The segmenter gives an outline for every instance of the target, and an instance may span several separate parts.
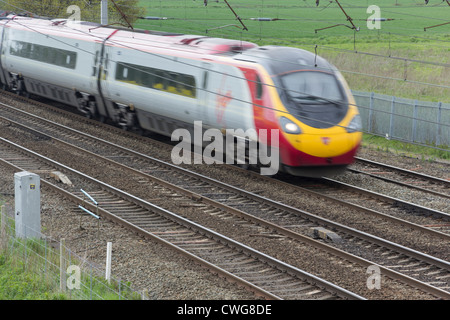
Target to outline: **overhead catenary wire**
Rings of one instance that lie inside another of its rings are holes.
[[[390,80],[394,80],[398,81],[400,80],[408,82],[421,84],[425,85],[436,86],[443,88],[450,88],[450,86],[445,86],[427,83],[408,80],[407,79],[403,79],[390,77],[375,75],[363,73],[351,71],[341,70],[341,72],[345,73],[349,73],[362,75],[379,78]],[[167,58],[154,53],[143,51],[145,53],[165,58],[171,60],[170,58]],[[142,51],[132,47],[128,47],[129,49]],[[190,65],[188,63],[184,62],[178,62],[181,63]],[[88,52],[86,52],[92,55],[94,55],[94,53]],[[191,65],[189,66],[193,67],[197,67],[199,66]],[[86,33],[90,36],[94,36],[92,34]],[[113,43],[115,42],[112,40],[108,40]],[[66,43],[66,45],[72,46],[71,45]],[[81,49],[77,48],[75,49],[79,50]],[[219,73],[221,73],[217,71],[213,71]],[[154,47],[158,47],[156,46],[153,44]],[[57,39],[58,41],[63,42],[61,41]],[[35,31],[37,30],[33,30],[31,31]],[[397,58],[400,59],[402,58]]]
[[[223,96],[240,102],[254,105],[257,107],[262,108],[271,109],[266,106],[262,105],[255,105],[253,102],[235,98],[236,97],[229,97],[226,95],[221,94],[217,92],[213,92],[208,90],[204,90],[206,91],[210,93],[214,94],[218,96]],[[305,120],[311,119],[308,117],[300,117]],[[436,122],[428,121],[428,122],[437,124],[441,125],[443,125]],[[358,106],[356,107],[363,108],[367,108],[369,107],[363,106]],[[198,89],[203,90],[205,89],[200,88],[196,88]],[[295,92],[300,94],[303,92]],[[322,121],[322,122],[327,123],[326,121]],[[279,89],[278,87],[277,89]]]
[[[321,21],[320,19],[308,19],[307,17],[301,18],[303,17],[289,16],[285,16],[287,17],[282,19],[278,18],[278,20],[283,21],[292,21],[296,20],[303,21],[301,20],[306,21],[310,20],[312,22],[316,21]],[[189,19],[184,19],[173,17],[167,17],[166,16],[167,20],[191,21],[196,24],[200,21],[206,21],[209,19],[206,17],[199,18],[202,20],[197,20],[192,17]],[[436,19],[438,18],[427,16],[423,16],[424,18],[431,19]],[[211,26],[209,27],[204,28],[205,31],[214,27]],[[298,7],[300,6],[288,6],[288,8],[293,8]],[[244,20],[249,18],[240,17]],[[127,7],[127,5],[120,5],[123,7]],[[302,32],[309,32],[306,30],[302,30]],[[310,30],[309,33],[313,33],[313,30]],[[327,21],[322,19],[322,23]],[[328,19],[328,22],[329,23],[333,22]],[[383,33],[383,31],[378,31],[379,33]],[[214,21],[218,19],[210,19]],[[389,33],[395,33],[391,31],[390,31]],[[167,1],[163,2],[167,4]],[[164,7],[170,6],[170,4],[166,6]],[[243,7],[241,4],[239,7]],[[161,20],[166,20],[164,19],[158,19]],[[271,18],[274,19],[275,22],[275,18]],[[246,6],[249,8],[251,7]],[[6,1],[1,1],[4,2]]]
[[[278,21],[278,23],[282,23],[292,21],[311,21],[312,23],[320,21],[326,23],[333,23],[333,21],[324,19],[313,19],[306,17],[302,17],[290,15],[285,13],[283,18],[271,18],[269,17],[271,21]],[[427,39],[444,43],[448,43],[450,41],[443,39],[437,39],[429,37],[413,35],[409,33],[407,35],[398,33],[393,30],[387,32],[383,30],[377,30],[378,35],[389,35],[405,36],[414,38],[419,39]],[[202,21],[208,21],[208,17],[203,17],[199,19],[195,19],[195,17],[180,19],[182,18],[177,18],[171,17],[170,20],[177,20],[181,21],[192,22],[192,25],[196,25],[201,24]],[[264,18],[259,19],[254,17],[244,18],[246,17],[241,17],[241,19],[246,19],[261,20],[258,22],[268,21],[268,18]],[[210,30],[218,26],[205,25],[204,30]],[[306,33],[314,34],[313,29],[309,30],[302,29],[301,32]],[[298,30],[290,30],[286,29],[286,32],[290,34],[294,34],[298,32]],[[258,35],[253,32],[248,32],[248,37],[257,37]],[[228,32],[235,33],[234,30],[228,30]],[[432,19],[437,19],[434,17],[426,17]],[[189,26],[184,26],[184,28],[189,28]],[[216,19],[211,19],[212,21],[216,21]],[[408,31],[408,28],[403,30]],[[242,37],[242,34],[238,35]],[[265,38],[268,40],[271,38]],[[279,39],[278,37],[273,39]],[[187,31],[188,29],[184,30]]]
[[[362,75],[371,76],[382,78],[399,81],[404,79],[399,79],[387,77],[379,76],[375,75],[371,75],[362,73],[358,73],[358,74]],[[413,83],[418,83],[424,85],[432,85],[434,84],[423,83],[419,82],[409,81]],[[211,93],[219,95],[222,95],[216,92],[211,92]],[[252,103],[249,101],[241,101],[247,103]],[[427,61],[417,61],[421,63]],[[447,86],[442,86],[445,88],[450,88]],[[340,70],[345,73],[346,71]],[[266,107],[264,106],[257,106],[260,107]],[[135,51],[135,48],[131,48],[129,49],[134,49]],[[89,53],[93,55],[93,53],[89,52]],[[347,71],[351,73],[353,71]],[[228,97],[234,99],[236,98],[230,97]],[[76,49],[80,50],[79,48]],[[433,64],[433,62],[430,63]],[[448,66],[443,66],[446,67]],[[355,72],[352,73],[355,73],[356,74]],[[224,94],[223,96],[225,96]],[[360,105],[359,107],[361,107]]]
[[[414,63],[415,62],[433,64],[442,66],[447,67],[447,65],[443,64],[438,64],[433,62],[429,62],[417,60],[414,60]],[[407,61],[413,61],[413,60],[409,60],[404,58],[387,56],[383,56],[386,58],[399,59]],[[374,75],[361,73],[359,74],[363,74],[367,76],[373,76],[379,78],[384,78],[382,77],[384,76]],[[383,77],[385,78],[389,80],[399,80],[391,77]],[[427,85],[436,86],[435,84],[431,84],[423,82],[422,83],[422,84]],[[364,53],[358,52],[358,54],[365,54],[370,55],[370,53]],[[377,56],[381,57],[383,55],[379,55],[379,54],[375,56]],[[446,88],[449,86],[443,86],[442,87]],[[374,55],[376,54],[371,54]],[[342,71],[345,72],[347,71]],[[402,79],[405,80],[407,79]]]
[[[234,97],[223,94],[219,92],[211,91],[204,88],[196,88],[196,89],[205,91],[214,95],[219,96],[225,97],[242,103],[249,104],[256,107],[270,110],[274,110],[278,112],[283,113],[289,114],[290,113],[281,110],[277,110],[267,106],[258,104],[253,102],[254,101],[249,101]],[[309,117],[303,116],[302,115],[301,119],[308,120],[315,120]],[[156,75],[152,73],[144,70],[136,69],[151,75]],[[39,31],[33,29],[28,26],[24,26],[27,28],[35,32],[40,33]],[[330,125],[331,123],[321,120],[316,120],[325,124]],[[233,77],[240,79],[245,79],[237,76],[227,75]],[[73,48],[77,48],[70,44],[66,43],[65,44]],[[276,86],[272,85],[264,84],[267,86],[277,88]],[[303,94],[304,92],[295,91],[294,93]],[[130,47],[128,48],[135,50],[142,51],[135,48]],[[207,70],[209,69],[197,66],[193,67],[198,67]],[[95,54],[87,51],[83,50],[93,55]],[[333,101],[336,103],[342,103],[339,101]],[[128,47],[127,45],[120,44],[125,47]],[[58,40],[59,42],[64,43],[62,40]],[[330,100],[326,98],[318,97],[327,100]],[[118,62],[111,59],[109,61]],[[346,128],[340,125],[336,125],[343,127],[344,129]],[[223,74],[223,73],[216,71],[218,73]],[[166,59],[172,60],[167,57]],[[14,21],[17,23],[19,21]],[[144,51],[143,51],[145,53],[149,53]]]

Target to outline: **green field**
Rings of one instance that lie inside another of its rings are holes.
[[[317,8],[314,0],[229,0],[228,2],[243,21],[248,31],[241,31],[235,27],[209,30],[207,34],[226,35],[231,35],[235,38],[241,34],[245,38],[266,40],[287,39],[294,41],[306,38],[317,40],[323,40],[329,37],[353,37],[353,30],[343,26],[339,26],[316,32],[314,30],[338,24],[345,24],[351,26],[343,12],[336,2],[322,0]],[[415,0],[339,0],[345,12],[352,18],[354,25],[361,28],[357,37],[367,37],[378,36],[378,31],[368,30],[366,20],[371,14],[366,12],[369,5],[376,5],[380,7],[381,17],[395,20],[382,22],[381,33],[391,33],[406,36],[412,35],[445,39],[450,40],[449,33],[450,25],[428,29],[425,33],[423,28],[449,21],[450,11],[450,6],[440,0],[431,1],[428,5],[424,6],[424,1]],[[183,33],[204,34],[206,30],[232,24],[242,27],[224,1],[208,0],[208,6],[203,6],[203,0],[171,0],[159,1],[141,0],[141,6],[145,8],[149,16],[167,17],[168,20],[153,21],[148,24],[154,28]],[[259,17],[279,18],[278,21],[263,22],[250,20]]]
[[[203,0],[141,0],[141,6],[145,8],[148,16],[168,18],[164,20],[139,20],[134,24],[137,28],[230,38],[251,41],[261,45],[286,45],[299,47],[312,51],[317,50],[318,54],[330,60],[340,69],[354,90],[371,91],[420,100],[450,102],[450,24],[429,28],[450,21],[450,5],[440,0],[431,0],[427,6],[422,0],[339,0],[342,7],[359,31],[355,31],[342,10],[335,1],[321,0],[319,6],[315,7],[315,0],[227,0],[248,30],[244,30],[241,24],[223,0],[208,0],[208,6],[203,6]],[[366,11],[369,5],[379,5],[381,18],[394,19],[389,21],[382,21],[379,29],[368,30],[367,19],[374,13]],[[256,21],[250,19],[259,17],[280,19],[275,21]]]

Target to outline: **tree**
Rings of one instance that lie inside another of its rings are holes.
[[[28,14],[34,16],[38,16],[52,18],[68,18],[73,15],[73,11],[67,12],[69,6],[75,5],[80,8],[80,19],[84,21],[100,22],[100,16],[101,0],[55,0],[8,0],[3,2],[1,9],[11,11],[17,14]],[[138,0],[109,0],[108,5],[108,9],[109,23],[120,23],[126,25],[126,20],[133,25],[137,18],[145,14],[145,9],[138,6]],[[120,11],[119,13],[114,3],[119,7]],[[121,13],[122,13],[127,17],[125,21]]]

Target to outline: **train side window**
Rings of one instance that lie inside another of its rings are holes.
[[[179,95],[195,98],[196,94],[196,88],[195,79],[193,76],[170,71],[161,70],[132,64],[117,63],[115,74],[115,80],[122,81],[127,83],[160,90]]]
[[[36,46],[32,44],[31,44],[29,48],[29,50],[30,50],[28,54],[29,54],[29,58],[32,59],[37,60],[38,58],[36,54],[37,52],[37,47],[39,46]]]
[[[58,66],[66,66],[66,55],[64,51],[57,49],[53,49],[55,54],[55,64]]]
[[[55,51],[54,49],[50,48],[48,54],[47,58],[46,56],[46,61],[44,62],[56,64],[55,62],[56,58]]]
[[[36,46],[33,51],[33,58],[37,60],[41,61],[43,57],[42,50],[43,52],[43,47],[41,46]]]
[[[28,43],[26,43],[24,47],[25,50],[22,51],[22,56],[26,58],[32,58],[31,54],[32,52],[32,44]]]
[[[75,68],[75,64],[74,55],[72,53],[68,53],[66,57],[66,67],[68,67],[73,69]]]
[[[168,78],[167,81],[167,91],[171,93],[177,93],[178,89],[178,78],[176,73],[171,72],[166,74]]]
[[[116,70],[116,80],[122,80],[123,69],[123,65],[121,63],[117,63]]]
[[[74,69],[75,67],[77,55],[76,52],[69,51],[31,43],[19,41],[13,41],[11,45],[10,54],[24,58],[30,59],[46,63],[55,65]]]
[[[139,71],[136,67],[136,66],[131,65],[127,65],[127,77],[125,80],[130,83],[137,84],[139,85]]]
[[[76,62],[77,54],[73,52],[70,52],[69,54],[71,58],[70,61],[70,65],[69,63],[68,67],[74,69],[76,66]]]
[[[126,81],[128,77],[128,66],[121,63],[117,63],[116,72],[116,79],[120,81]]]
[[[157,70],[156,73],[155,82],[153,86],[153,87],[157,89],[162,90],[165,88],[164,83],[164,75],[163,71],[159,70]]]
[[[194,77],[190,76],[185,76],[184,78],[183,76],[182,93],[182,94],[187,96],[194,97],[196,96],[196,92],[195,81]]]
[[[47,58],[49,55],[49,49],[48,47],[44,47],[43,50],[42,60],[40,60],[45,62]]]
[[[142,72],[142,82],[143,86],[150,88],[153,87],[154,82],[154,78],[155,70],[147,67],[148,68],[144,68]]]
[[[136,70],[136,81],[138,85],[143,86],[147,86],[146,83],[147,79],[146,78],[147,72],[147,68],[141,67],[140,68]]]

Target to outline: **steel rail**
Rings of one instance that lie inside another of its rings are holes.
[[[279,233],[287,236],[316,246],[328,252],[332,252],[336,255],[342,257],[344,256],[347,260],[352,261],[364,266],[373,265],[375,264],[355,256],[351,257],[352,255],[341,251],[330,246],[322,244],[310,238],[300,235],[289,230],[275,225],[268,222],[249,215],[233,208],[221,204],[213,200],[208,199],[192,192],[176,186],[154,177],[149,176],[141,172],[123,165],[112,160],[99,156],[88,151],[72,145],[58,139],[57,140],[72,147],[88,153],[101,159],[108,161],[139,174],[146,176],[171,189],[189,196],[193,196],[205,203],[230,211],[234,214],[240,216],[257,224],[265,225],[275,230]],[[407,276],[401,274],[380,266],[380,267],[384,272],[384,274],[389,275],[394,278],[402,280],[405,283],[411,283]],[[298,210],[294,208],[289,208],[295,210],[298,215]],[[357,236],[361,237],[359,230]],[[433,291],[429,287],[427,291]],[[35,129],[26,128],[30,131]],[[224,187],[221,183],[219,187]],[[421,287],[421,285],[416,285],[416,287]],[[427,287],[426,284],[422,289]],[[237,188],[231,187],[235,190]]]
[[[437,184],[441,184],[450,189],[450,181],[421,173],[416,172],[395,166],[390,165],[367,159],[356,157],[356,161],[359,162],[383,168],[406,175],[411,176],[415,178],[426,180]],[[376,174],[352,168],[348,168],[349,171],[363,174],[385,181],[393,183],[410,188],[416,189],[420,191],[429,193],[446,198],[450,198],[450,194],[439,192],[422,187],[417,186],[406,183],[392,179]]]
[[[93,139],[122,151],[142,158],[148,160],[190,176],[194,178],[203,180],[218,187],[227,189],[231,191],[246,195],[247,197],[261,201],[262,197],[252,194],[247,191],[221,182],[211,178],[163,161],[158,159],[132,150],[124,147],[74,129],[63,126],[27,112],[20,110],[20,112],[26,115],[40,120],[62,129],[90,139]],[[296,186],[303,191],[319,196],[340,204],[354,209],[361,210],[375,216],[380,216],[387,220],[397,223],[406,224],[412,228],[422,232],[429,233],[435,236],[441,237],[443,239],[448,240],[450,236],[447,234],[393,217],[376,211],[329,196],[326,196],[308,189]],[[367,190],[349,185],[330,179],[326,179],[327,181],[345,186],[350,189],[356,190],[360,193],[365,193],[379,198],[394,204],[400,204],[406,207],[422,210],[428,214],[442,217],[446,219],[450,216],[445,213],[424,207],[419,206],[399,199],[396,199]],[[13,122],[19,126],[24,127],[28,130],[33,130],[19,123]],[[1,102],[0,105],[11,108]],[[36,131],[41,136],[43,133]],[[14,121],[4,118],[8,121]]]
[[[416,204],[396,198],[385,195],[369,190],[351,185],[340,181],[329,178],[324,178],[322,179],[328,183],[333,184],[339,187],[347,189],[360,194],[364,194],[369,196],[391,204],[396,205],[400,207],[408,208],[413,211],[421,213],[425,215],[437,217],[445,220],[446,221],[450,221],[450,214],[440,211],[429,208]],[[450,240],[450,235],[444,233],[436,232],[435,235],[440,235],[444,239]],[[424,232],[428,232],[429,229],[417,225],[414,227],[420,229]],[[398,219],[396,218],[385,215],[386,218],[393,221]]]
[[[184,226],[218,242],[227,244],[246,254],[266,263],[280,270],[284,270],[289,274],[294,274],[294,276],[307,281],[336,294],[346,299],[366,300],[364,298],[347,290],[320,278],[267,255],[207,228],[201,226],[196,223],[144,200],[138,198],[121,190],[88,176],[83,173],[56,162],[33,151],[29,150],[1,137],[0,141],[35,157],[42,161],[77,175],[108,190],[112,193],[120,195],[120,197],[158,214],[176,223]],[[241,278],[234,275],[175,245],[169,243],[165,240],[99,207],[99,214],[112,221],[125,226],[131,230],[145,237],[149,237],[169,246],[181,252],[185,255],[211,268],[216,272],[236,281],[256,292],[258,294],[271,299],[281,299],[281,298],[266,291]],[[82,202],[88,209],[95,210],[97,207],[90,203],[86,203],[80,198],[44,180],[40,180],[42,184],[51,188],[51,189],[63,194],[70,200],[76,203]],[[12,164],[5,160],[0,159],[1,162],[16,170],[24,170]]]

